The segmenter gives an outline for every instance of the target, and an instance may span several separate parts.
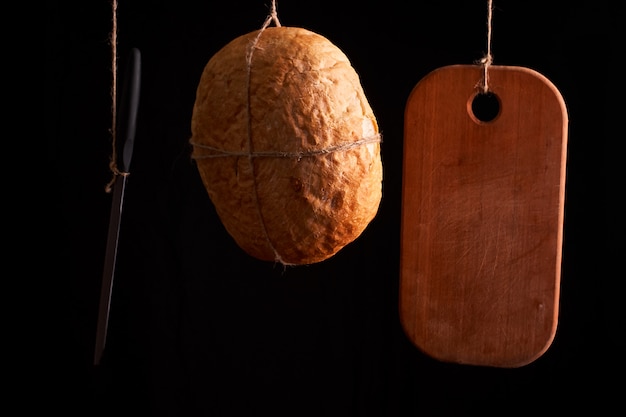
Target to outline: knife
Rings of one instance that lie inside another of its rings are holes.
[[[113,188],[112,205],[109,224],[98,315],[94,359],[94,364],[99,366],[105,349],[116,261],[124,196],[125,189],[132,157],[135,137],[137,115],[139,104],[141,77],[141,54],[137,48],[132,48],[129,54],[128,64],[124,75],[122,95],[117,119],[116,132],[116,141],[120,144],[121,154],[114,155],[121,172],[115,180]]]

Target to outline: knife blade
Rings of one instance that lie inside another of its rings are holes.
[[[100,297],[94,354],[94,364],[99,365],[102,359],[106,343],[117,254],[124,197],[134,146],[141,85],[141,54],[137,48],[132,48],[129,53],[128,62],[123,81],[123,87],[116,127],[116,140],[121,146],[121,154],[114,155],[122,174],[117,176],[113,188],[112,202],[107,239]]]

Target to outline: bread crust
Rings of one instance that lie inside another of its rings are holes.
[[[289,264],[310,264],[326,260],[358,237],[376,215],[382,196],[382,165],[380,153],[380,137],[376,119],[363,91],[358,75],[343,52],[323,36],[302,28],[280,26],[248,33],[233,40],[216,53],[205,66],[198,87],[191,121],[193,156],[204,185],[225,228],[243,250],[258,259]]]

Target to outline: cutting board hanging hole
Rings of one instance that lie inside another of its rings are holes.
[[[488,93],[481,92],[472,96],[468,102],[468,111],[471,117],[478,123],[486,123],[491,122],[497,118],[500,113],[501,107],[501,103],[499,97],[494,93],[489,91]]]

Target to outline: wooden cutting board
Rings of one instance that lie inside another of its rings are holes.
[[[558,314],[564,201],[567,128],[567,112],[562,96],[546,77],[528,68],[507,66],[489,66],[489,89],[496,97],[497,116],[492,121],[481,121],[472,109],[483,72],[480,66],[454,65],[436,69],[419,82],[409,96],[405,111],[401,231],[400,286],[399,302],[401,322],[408,338],[423,352],[440,361],[494,367],[519,367],[534,361],[548,349],[555,336]]]

